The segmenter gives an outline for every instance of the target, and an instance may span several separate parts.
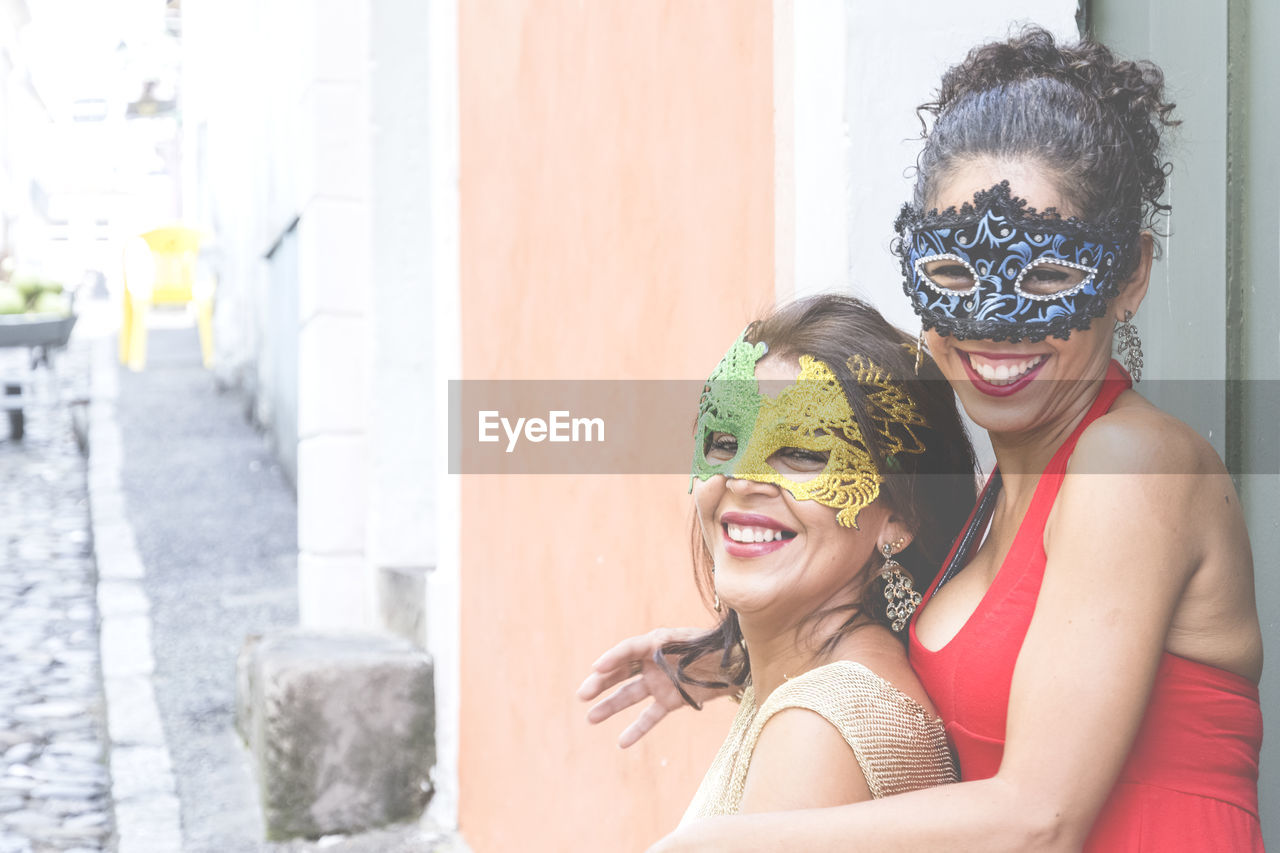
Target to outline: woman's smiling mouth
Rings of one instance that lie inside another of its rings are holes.
[[[1047,360],[1047,354],[1017,355],[1000,355],[976,353],[961,351],[961,360],[972,383],[982,392],[994,396],[1006,396],[1026,386]]]
[[[729,555],[737,557],[756,557],[778,550],[797,536],[796,532],[785,527],[773,519],[756,513],[728,512],[721,515],[720,522],[725,550]]]

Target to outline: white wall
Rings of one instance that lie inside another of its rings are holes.
[[[369,324],[370,402],[368,429],[369,496],[367,530],[367,561],[375,582],[384,570],[424,579],[424,601],[380,602],[380,606],[422,607],[427,617],[423,640],[434,660],[437,758],[429,817],[442,827],[457,827],[459,694],[458,479],[446,474],[448,379],[459,377],[457,47],[456,5],[450,0],[371,0],[373,202],[372,206],[373,306]]]
[[[303,624],[319,627],[372,627],[374,587],[365,561],[368,508],[367,422],[369,410],[368,314],[371,301],[371,111],[369,101],[369,4],[358,0],[189,0],[184,5],[184,99],[187,215],[212,237],[204,258],[219,280],[215,319],[215,369],[224,382],[242,387],[254,398],[255,414],[274,435],[282,461],[297,460],[300,613]],[[268,259],[277,243],[287,248]]]
[[[270,352],[264,350],[268,267],[264,255],[293,216],[293,206],[277,185],[289,175],[273,166],[289,143],[280,128],[290,117],[284,106],[296,97],[296,74],[283,57],[292,51],[291,43],[275,38],[273,23],[287,16],[289,0],[187,0],[183,8],[183,71],[181,91],[183,118],[183,220],[203,230],[200,271],[215,278],[218,286],[214,323],[215,373],[223,383],[241,387],[255,397],[255,414],[266,423],[272,421]],[[227,63],[228,45],[233,45],[237,61]]]
[[[298,477],[299,615],[303,626],[323,628],[371,628],[374,623],[374,583],[367,566],[369,376],[369,344],[373,278],[371,244],[372,165],[370,83],[370,4],[365,0],[300,0],[297,10],[303,80],[295,152],[299,225]]]
[[[369,326],[370,369],[369,454],[371,489],[368,517],[368,554],[373,565],[417,572],[435,564],[433,435],[445,418],[436,412],[430,391],[433,381],[429,320],[433,316],[431,218],[431,148],[424,143],[433,125],[430,109],[430,60],[423,46],[429,36],[430,6],[411,0],[373,0],[372,7],[372,51],[376,60],[372,75],[373,231],[372,235],[373,309]]]
[[[431,401],[437,416],[429,447],[436,466],[442,466],[448,455],[448,438],[445,418],[438,416],[449,409],[449,380],[462,377],[461,342],[459,228],[459,128],[458,13],[457,0],[437,0],[431,4],[427,43],[430,115],[427,143],[430,153],[430,225],[432,312],[429,324],[432,367]],[[435,682],[437,763],[432,775],[436,789],[427,814],[441,825],[454,830],[458,825],[460,693],[460,478],[439,469],[435,478],[434,563],[427,585],[427,645],[433,661]]]

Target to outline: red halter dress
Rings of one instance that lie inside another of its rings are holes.
[[[1083,849],[1089,853],[1144,851],[1169,853],[1204,853],[1208,851],[1264,851],[1258,815],[1257,780],[1262,723],[1257,686],[1237,674],[1164,652],[1146,711],[1129,755]],[[910,662],[936,706],[958,756],[962,781],[994,777],[1002,760],[1011,677],[1034,610],[1046,563],[1042,534],[1079,435],[1130,386],[1129,376],[1113,362],[1099,395],[1083,420],[1046,466],[1017,535],[990,588],[960,631],[944,647],[932,652],[918,641],[913,620],[909,630]],[[965,563],[990,514],[999,485],[998,469],[991,477],[941,573],[924,597],[926,605],[938,586]]]

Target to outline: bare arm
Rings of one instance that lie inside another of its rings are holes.
[[[996,777],[909,793],[871,802],[800,813],[735,816],[692,824],[666,839],[650,851],[906,851],[1078,851],[1112,787],[1141,722],[1173,614],[1185,586],[1203,557],[1193,521],[1202,513],[1203,474],[1070,476],[1062,488],[1047,537],[1049,559],[1037,607],[1013,674],[1003,763]],[[1087,470],[1196,470],[1205,466],[1204,451],[1177,431],[1128,430],[1090,429],[1074,455]]]

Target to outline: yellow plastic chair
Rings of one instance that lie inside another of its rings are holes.
[[[147,348],[147,316],[151,306],[163,304],[194,304],[204,366],[210,367],[213,355],[212,324],[213,293],[196,286],[195,270],[201,235],[197,230],[179,226],[152,229],[136,238],[125,248],[123,316],[119,340],[119,360],[136,372],[145,367]]]

